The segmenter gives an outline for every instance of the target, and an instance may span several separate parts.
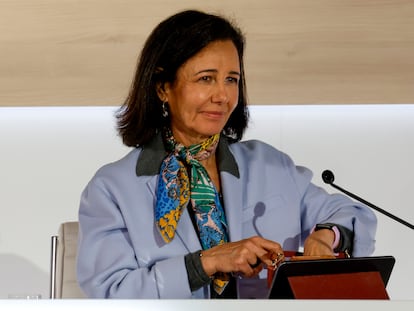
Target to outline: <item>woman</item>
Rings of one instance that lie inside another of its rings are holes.
[[[298,251],[303,246],[305,255],[332,255],[338,251],[346,251],[356,256],[368,255],[373,252],[376,220],[372,212],[341,195],[330,195],[311,183],[311,171],[302,167],[296,167],[288,156],[260,141],[240,142],[248,121],[243,59],[244,38],[240,31],[224,18],[196,11],[184,11],[165,20],[154,29],[143,48],[130,94],[118,114],[118,128],[124,144],[135,148],[122,159],[101,168],[87,186],[82,195],[79,214],[80,234],[78,261],[78,281],[89,297],[137,298],[266,298],[266,271],[263,267],[274,263],[284,250]]]

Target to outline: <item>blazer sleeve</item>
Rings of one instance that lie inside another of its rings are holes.
[[[308,232],[309,228],[313,228],[317,223],[333,223],[344,227],[353,232],[352,256],[357,257],[367,256],[373,253],[375,248],[375,238],[377,222],[375,214],[366,206],[361,203],[355,202],[344,195],[338,193],[330,194],[322,188],[317,186],[311,182],[312,175],[311,171],[303,167],[291,165],[291,175],[297,186],[298,191],[302,194],[301,209],[302,221],[304,232]]]

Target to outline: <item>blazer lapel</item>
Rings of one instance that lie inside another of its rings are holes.
[[[176,232],[177,237],[179,237],[189,252],[193,252],[198,250],[201,249],[201,244],[199,240],[198,236],[195,230],[188,211],[186,207],[182,214],[179,221]]]

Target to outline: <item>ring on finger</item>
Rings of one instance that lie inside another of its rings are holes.
[[[276,258],[272,259],[271,266],[276,267],[284,258],[284,254],[282,253],[277,253],[276,256]]]

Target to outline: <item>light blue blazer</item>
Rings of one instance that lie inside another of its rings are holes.
[[[82,289],[91,298],[181,298],[209,298],[209,285],[194,292],[190,290],[184,259],[185,254],[202,249],[187,209],[179,221],[175,239],[168,244],[164,242],[155,224],[154,217],[158,171],[161,159],[165,156],[161,140],[157,137],[148,147],[134,149],[122,159],[100,168],[82,193],[79,214],[80,229],[77,268],[78,280]],[[312,174],[307,168],[296,166],[287,155],[260,141],[250,141],[228,144],[222,137],[218,150],[219,166],[225,210],[231,242],[257,235],[279,242],[285,250],[298,250],[313,227],[318,223],[336,223],[354,231],[353,256],[367,256],[373,252],[376,221],[375,215],[368,209],[339,194],[330,195],[325,191],[311,183]],[[266,269],[257,278],[237,280],[239,298],[266,298]]]

